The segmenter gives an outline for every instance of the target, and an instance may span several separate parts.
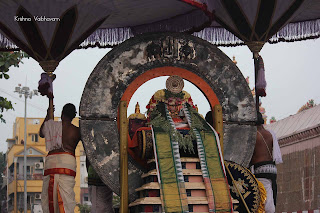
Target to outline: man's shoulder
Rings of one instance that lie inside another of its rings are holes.
[[[63,123],[60,121],[56,121],[52,119],[46,121],[43,123],[50,125],[58,125]]]

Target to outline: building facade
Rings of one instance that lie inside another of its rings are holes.
[[[27,147],[26,151],[27,161],[27,202],[28,212],[42,212],[41,205],[42,177],[43,179],[45,157],[47,153],[44,139],[39,137],[39,130],[44,118],[26,118],[27,134],[27,138],[26,143]],[[7,138],[8,149],[6,154],[7,166],[6,176],[7,182],[7,204],[8,212],[23,212],[24,202],[24,123],[24,118],[20,117],[17,117],[13,126],[13,137],[8,139]],[[84,174],[81,170],[82,166],[80,162],[81,155],[84,155],[84,151],[81,141],[77,146],[75,154],[77,162],[77,168],[76,183],[74,189],[76,197],[75,198],[77,203],[82,204],[81,191],[81,179],[86,178],[80,176]],[[78,127],[79,122],[79,118],[75,118],[72,123]],[[59,118],[55,118],[57,121]],[[76,210],[75,212],[80,212]]]
[[[277,166],[278,172],[277,182],[278,184],[278,195],[276,211],[279,212],[319,212],[320,206],[320,123],[320,105],[318,105],[281,120],[267,125],[266,128],[272,130],[276,133],[279,143],[283,159],[283,163]]]

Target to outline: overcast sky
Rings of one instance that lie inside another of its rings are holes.
[[[296,113],[302,105],[306,103],[309,99],[314,99],[316,104],[320,104],[320,71],[319,67],[320,59],[319,53],[320,47],[320,39],[290,43],[266,44],[263,48],[261,52],[265,65],[267,85],[267,97],[262,98],[262,105],[265,107],[268,120],[273,116],[278,120],[285,118]],[[60,63],[55,72],[57,78],[54,82],[54,90],[55,98],[54,102],[56,111],[54,116],[60,116],[61,110],[64,104],[70,102],[76,105],[78,109],[84,87],[89,76],[96,65],[100,60],[110,49],[102,49],[92,48],[84,50],[75,50]],[[15,88],[19,83],[32,89],[37,89],[42,70],[36,61],[31,58],[29,59],[24,59],[19,68],[12,67],[9,72],[10,78],[9,80],[0,79],[0,96],[6,97],[14,103],[14,110],[4,112],[4,117],[8,123],[0,123],[0,151],[6,151],[7,147],[6,138],[12,138],[12,131],[15,118],[24,116],[24,98],[19,98],[19,95],[13,92]],[[223,52],[231,58],[235,56],[238,63],[237,65],[245,77],[250,76],[250,87],[253,88],[254,82],[254,76],[252,54],[246,46],[236,47],[220,48]],[[162,77],[148,82],[137,90],[129,105],[129,114],[134,111],[134,105],[139,101],[142,113],[146,111],[145,106],[154,92],[165,87],[165,82],[166,78]],[[28,99],[27,112],[27,117],[45,117],[48,104],[47,98],[40,96],[35,96],[31,99]],[[190,92],[195,104],[198,104],[200,113],[204,114],[208,111],[209,106],[203,95],[190,83],[186,82],[184,90]]]

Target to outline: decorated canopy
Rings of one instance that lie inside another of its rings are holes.
[[[126,0],[115,1],[113,0],[105,1],[101,0],[87,1],[69,0],[71,1],[52,0],[36,1],[26,0],[12,1],[0,0],[0,50],[12,50],[21,49],[38,61],[45,71],[52,72],[61,60],[80,45],[88,36],[90,36],[80,47],[97,46],[111,46],[119,43],[130,37],[134,34],[138,34],[149,31],[191,31],[203,29],[204,25],[209,26],[212,20],[212,14],[208,9],[206,4],[200,0],[140,0],[136,1]]]
[[[24,31],[30,31],[32,26],[41,32],[45,45],[48,49],[53,41],[60,35],[55,35],[58,29],[63,27],[64,37],[71,39],[60,43],[56,41],[54,45],[60,44],[65,51],[59,58],[65,57],[72,48],[85,48],[94,46],[103,47],[110,47],[118,44],[132,36],[146,32],[168,31],[183,32],[201,31],[194,34],[217,45],[241,45],[253,41],[276,43],[282,41],[293,41],[320,37],[320,0],[256,0],[252,1],[244,0],[165,0],[161,1],[151,0],[145,0],[133,1],[129,0],[115,1],[103,1],[99,0],[91,1],[40,1],[36,4],[32,1],[22,0],[9,3],[4,0],[0,0],[0,50],[12,50],[18,47],[26,51],[31,46],[40,46],[37,48],[44,48],[39,37],[33,38],[41,44],[33,45]],[[26,13],[34,16],[50,18],[60,18],[60,22],[48,21],[35,21],[33,25],[29,23],[27,27],[15,20],[15,15],[20,17]]]
[[[99,0],[89,1],[75,1],[77,0],[66,1],[52,0],[38,1],[22,0],[9,2],[5,0],[0,0],[0,30],[1,34],[0,41],[0,48],[3,50],[14,49],[18,47],[28,52],[37,51],[41,51],[40,56],[46,47],[48,49],[60,45],[58,49],[70,49],[72,45],[79,44],[91,34],[90,38],[81,46],[84,47],[91,45],[109,46],[117,44],[132,36],[132,35],[150,31],[190,31],[201,30],[205,26],[209,26],[212,20],[212,9],[208,8],[205,0],[140,0],[136,1],[126,0],[116,1],[112,0],[106,1]],[[35,57],[39,57],[37,53],[32,53]],[[98,28],[99,28],[93,35],[92,33]],[[51,57],[57,57],[56,54]]]
[[[250,44],[253,42],[261,42],[262,46],[265,42],[274,43],[284,41],[288,42],[307,39],[316,38],[320,36],[320,0],[283,0],[279,1],[273,0],[257,0],[253,1],[241,0],[220,0],[213,3],[214,13],[214,20],[209,28],[208,27],[195,35],[216,44],[225,46],[247,44],[252,51]]]

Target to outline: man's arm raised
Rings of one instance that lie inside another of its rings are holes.
[[[49,106],[48,108],[46,117],[42,124],[40,128],[39,135],[42,138],[44,138],[43,129],[44,123],[49,120],[53,120],[54,118],[54,111],[53,98],[49,98]]]

